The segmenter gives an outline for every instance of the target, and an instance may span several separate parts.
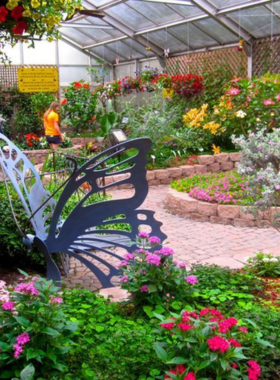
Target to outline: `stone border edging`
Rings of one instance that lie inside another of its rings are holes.
[[[238,227],[260,227],[258,228],[270,227],[275,213],[280,209],[275,207],[275,211],[270,210],[263,212],[259,212],[258,219],[257,219],[251,214],[245,213],[243,210],[247,207],[243,207],[234,205],[227,205],[213,204],[197,200],[191,197],[187,194],[170,188],[165,201],[165,208],[173,214],[186,218],[201,222],[208,222],[217,224],[230,225]]]

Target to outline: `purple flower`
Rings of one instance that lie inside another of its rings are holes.
[[[148,292],[149,287],[147,286],[149,285],[144,285],[142,286],[141,287],[141,292]]]
[[[2,304],[3,309],[6,310],[13,310],[14,308],[14,302],[6,302]]]
[[[24,345],[31,340],[30,339],[30,338],[27,332],[24,333],[20,335],[16,338],[16,341],[18,345]]]
[[[15,349],[14,357],[16,358],[21,354],[23,350],[22,346],[21,346],[17,344],[15,344],[14,346],[13,344],[13,348]]]
[[[34,287],[34,282],[30,282],[28,283],[23,283],[19,284],[15,287],[14,291],[21,293],[23,293],[33,295],[37,295],[39,294],[38,290]]]
[[[152,244],[159,244],[161,241],[158,237],[154,236],[152,236],[149,238],[149,242]]]
[[[55,303],[60,304],[58,303],[63,303],[63,299],[59,297],[55,297],[51,295],[50,298],[50,303],[55,304]]]
[[[160,262],[161,260],[159,256],[155,254],[149,254],[146,258],[146,262],[147,262],[153,265],[158,266],[160,265]]]
[[[139,232],[138,235],[138,237],[143,238],[149,238],[149,234],[145,232]]]
[[[124,260],[122,261],[117,264],[117,268],[119,269],[119,268],[128,266],[130,264],[126,261]]]
[[[188,276],[184,279],[189,283],[189,284],[194,285],[198,282],[198,280],[196,276],[192,275]]]
[[[123,276],[120,278],[120,282],[121,282],[125,283],[129,281],[129,277],[127,276]]]
[[[135,258],[135,255],[132,253],[128,253],[124,255],[125,260],[128,261],[129,261]]]
[[[173,249],[172,249],[168,247],[164,247],[162,248],[158,251],[156,251],[156,253],[161,255],[166,256],[173,255],[174,253]]]

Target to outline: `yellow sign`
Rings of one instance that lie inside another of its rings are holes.
[[[29,93],[34,92],[58,92],[59,87],[58,76],[58,68],[18,68],[18,86],[19,92]]]

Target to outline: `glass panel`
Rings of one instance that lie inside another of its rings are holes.
[[[108,44],[105,46],[116,52],[116,57],[119,57],[121,61],[122,60],[128,60],[130,56],[134,59],[140,58],[144,58],[142,54],[132,49],[131,48],[129,44],[126,44],[126,42],[120,41],[116,41],[116,42]]]
[[[111,2],[111,0],[87,0],[88,3],[90,3],[95,6],[101,6],[108,3],[109,2]],[[86,2],[83,2],[82,0],[82,2],[84,5],[86,9]]]
[[[241,3],[243,4],[250,3],[250,1],[238,0],[210,0],[211,3],[215,6],[219,8],[223,8],[233,6]]]
[[[90,49],[90,51],[97,55],[102,59],[107,61],[110,63],[115,63],[115,60],[117,57],[116,53],[111,51],[106,48],[106,45],[102,46],[95,47]]]
[[[86,35],[87,37],[92,38],[93,42],[93,43],[97,41],[97,42],[104,41],[112,39],[112,35],[106,32],[108,30],[104,31],[101,29],[93,29],[79,28],[78,30],[82,33]],[[120,32],[119,34],[121,34]]]
[[[134,1],[128,1],[126,4],[133,8],[145,17],[157,24],[159,25],[164,23],[169,22],[180,20],[184,17],[181,16],[165,5],[160,3],[153,3]]]
[[[124,43],[125,43],[135,50],[135,52],[136,52],[140,53],[145,59],[145,57],[154,56],[154,53],[150,51],[147,51],[144,46],[137,42],[131,39],[126,39]]]
[[[18,43],[13,47],[9,45],[4,46],[2,49],[3,52],[7,54],[7,55],[10,59],[12,62],[12,64],[20,64],[20,44]]]
[[[61,67],[59,68],[59,72],[60,86],[66,86],[70,83],[76,81],[85,80],[86,82],[90,82],[90,78],[88,73],[86,69],[86,67],[73,67],[69,66],[71,67]]]
[[[190,17],[196,15],[202,14],[204,13],[202,10],[195,6],[188,6],[182,5],[168,4],[168,7],[171,8],[177,12],[184,17]]]
[[[148,34],[147,38],[148,40],[147,44],[149,44],[149,40],[150,41],[161,47],[163,50],[169,48],[171,54],[172,53],[179,51],[188,50],[188,49],[185,43],[181,42],[181,38],[180,37],[183,39],[183,35],[179,37],[180,39],[175,38],[178,36],[171,35],[171,34],[166,32],[166,31],[161,30],[159,31],[153,32]],[[167,31],[171,30],[172,32],[172,28]]]
[[[266,8],[262,6],[253,8],[243,9],[241,13],[238,11],[232,12],[227,16],[238,24],[242,28],[244,28],[250,32],[253,36],[258,37],[264,36],[270,34],[276,34],[279,29],[279,19],[275,16],[273,16],[273,23],[272,20],[272,13]]]
[[[215,40],[214,40],[209,36],[191,24],[182,24],[184,25],[179,25],[171,28],[169,29],[172,34],[176,37],[180,38],[185,44],[190,46],[190,48],[196,49],[211,46],[213,46],[217,44]]]
[[[66,43],[61,40],[58,41],[59,53],[59,62],[61,65],[70,63],[73,64],[79,64],[88,65],[89,59],[87,55],[79,51],[75,48]]]
[[[108,9],[107,8],[106,13],[107,13],[113,17],[117,18],[119,21],[125,24],[134,30],[137,30],[151,27],[156,26],[153,22],[150,21],[140,14],[126,5],[124,4],[120,4],[116,6]]]
[[[219,42],[224,43],[228,43],[233,42],[238,40],[238,37],[213,19],[207,18],[209,19],[206,19],[194,22],[193,24],[203,31],[211,37]]]
[[[83,34],[76,29],[68,28],[62,28],[64,27],[60,28],[60,32],[65,36],[69,38],[80,45],[81,46],[86,46],[96,42],[90,37],[88,37]]]

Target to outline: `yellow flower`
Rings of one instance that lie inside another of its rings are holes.
[[[38,8],[40,6],[40,2],[37,0],[31,0],[31,6],[34,8]]]
[[[216,135],[220,126],[220,124],[213,122],[210,122],[206,123],[203,127],[203,129],[209,129],[212,134]]]
[[[273,113],[269,114],[273,117],[274,115],[275,117],[275,113],[271,112]]]
[[[172,89],[165,88],[164,90],[163,88],[162,95],[164,99],[169,98],[173,98],[174,94],[174,90]]]
[[[256,121],[259,122],[261,121],[260,118],[256,118]]]
[[[220,152],[220,147],[219,146],[215,146],[215,144],[212,144],[212,149],[214,154],[219,154]]]
[[[18,5],[18,1],[16,0],[11,0],[7,3],[6,8],[11,11],[12,10]]]
[[[220,112],[220,110],[216,108],[214,110],[214,114],[219,114]]]
[[[24,13],[22,13],[24,17],[30,17],[31,15],[31,11],[28,9],[24,9],[26,10],[22,12]]]

